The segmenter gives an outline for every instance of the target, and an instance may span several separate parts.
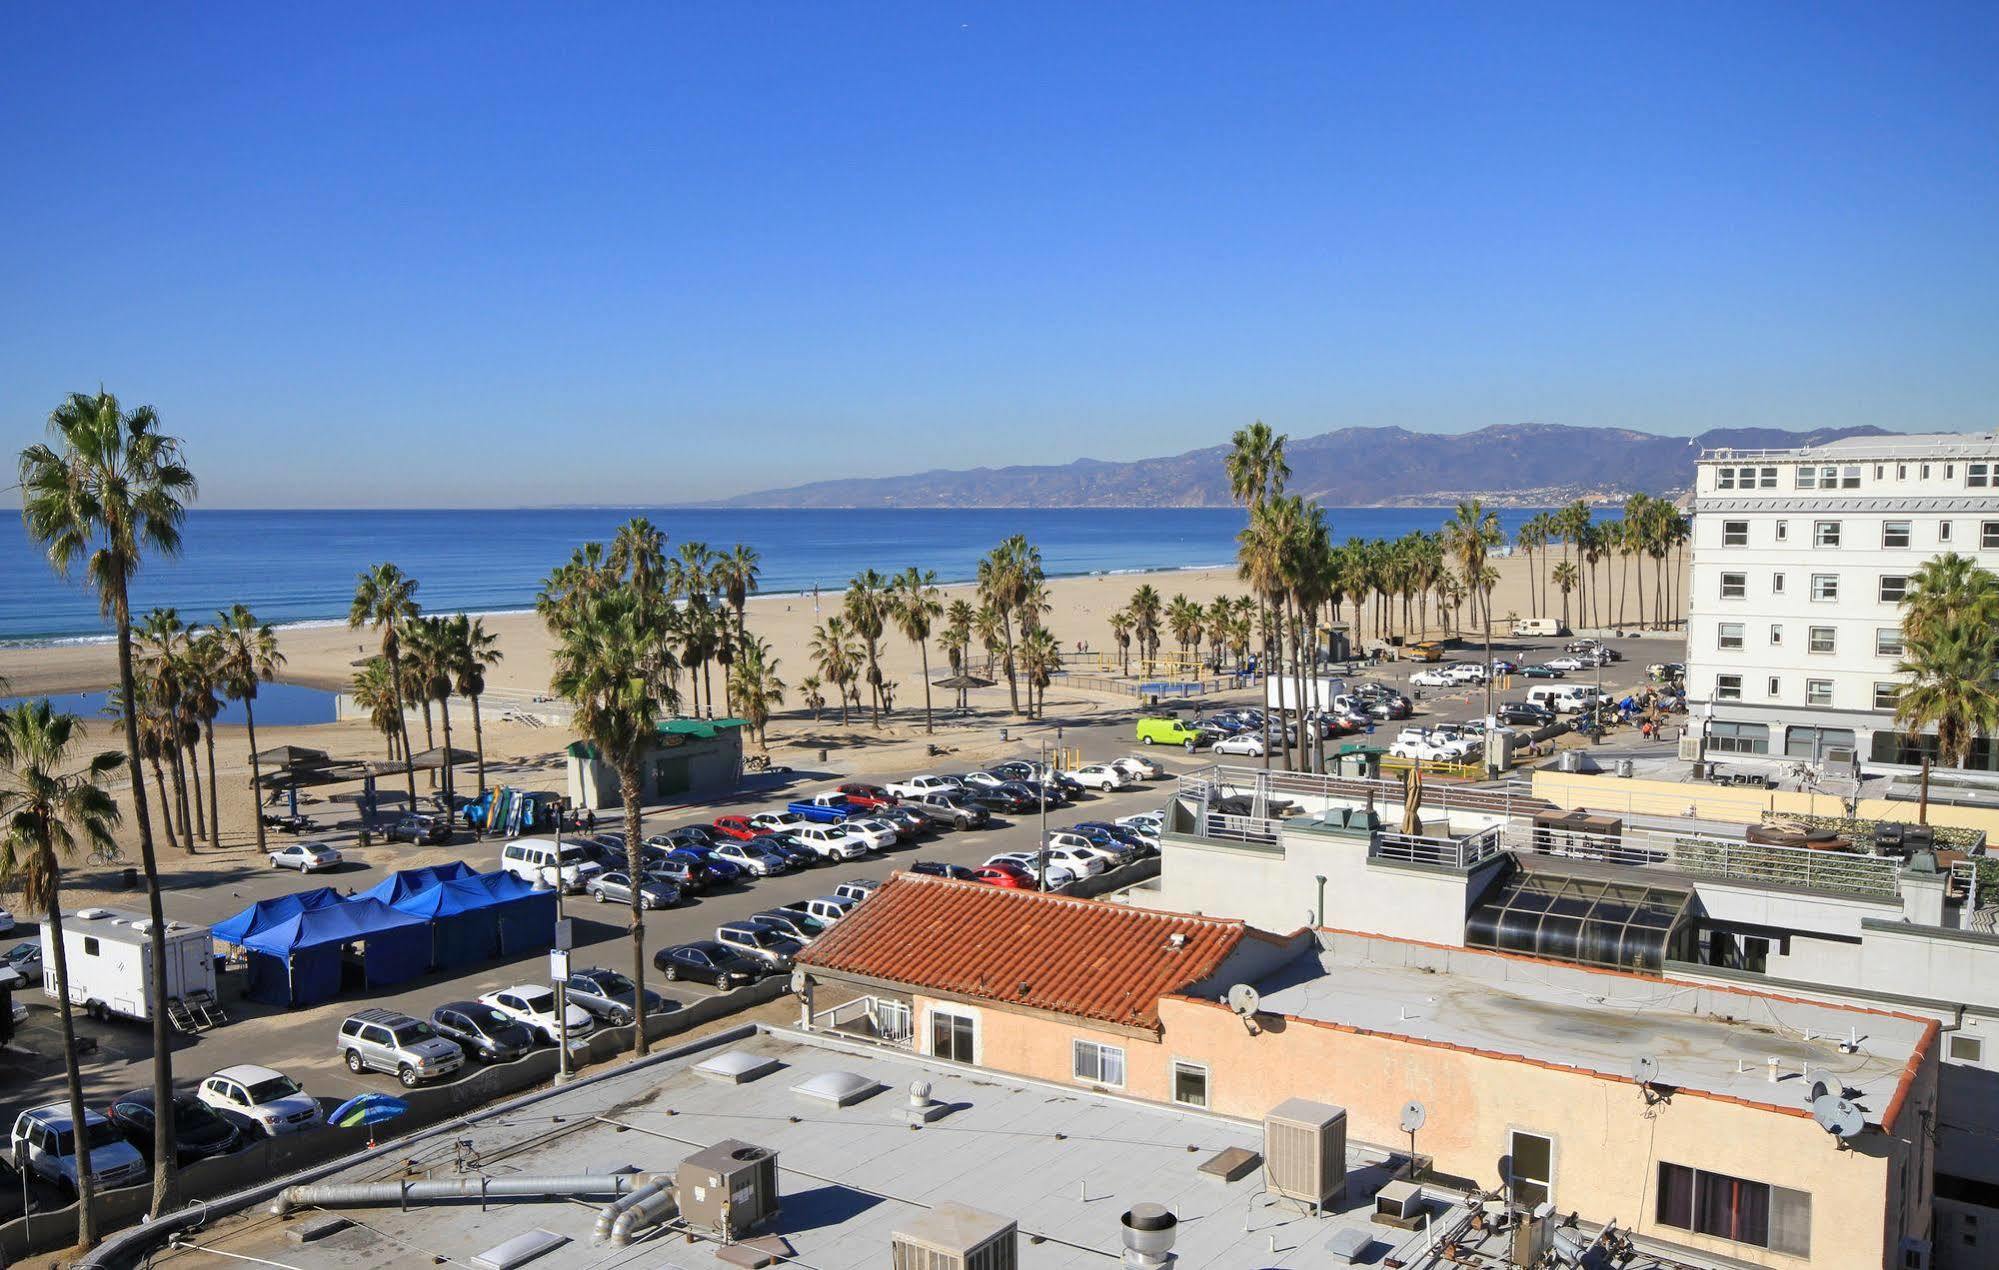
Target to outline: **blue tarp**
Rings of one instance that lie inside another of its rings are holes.
[[[420,917],[401,912],[373,898],[358,898],[340,903],[302,911],[287,920],[244,938],[243,945],[250,956],[250,995],[254,999],[277,1005],[302,1006],[330,999],[340,992],[342,950],[351,943],[364,942],[363,968],[367,987],[374,988],[402,982],[423,974],[430,960],[430,923]]]
[[[211,928],[211,936],[216,941],[231,944],[242,944],[247,937],[293,918],[303,911],[343,903],[343,897],[331,887],[322,887],[257,902]]]
[[[360,893],[360,897],[374,898],[393,906],[410,897],[432,888],[443,882],[473,875],[475,871],[461,861],[451,861],[443,864],[399,871],[392,873],[375,886]]]

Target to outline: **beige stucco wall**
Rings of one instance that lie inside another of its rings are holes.
[[[1728,820],[1746,824],[1761,823],[1765,812],[1834,816],[1849,814],[1842,799],[1836,795],[1785,790],[1758,790],[1537,769],[1532,776],[1532,793],[1561,807],[1676,817],[1691,814],[1704,819]],[[1928,822],[1934,825],[1977,829],[1999,839],[1999,810],[1932,803],[1928,810]],[[1859,818],[1915,821],[1917,813],[1914,804],[1883,799],[1861,799],[1851,813]]]
[[[1268,1016],[1256,1037],[1226,1007],[1174,997],[1161,1002],[1162,1035],[1158,1040],[1097,1030],[1075,1022],[917,997],[918,1047],[928,1048],[928,1012],[933,1006],[978,1016],[979,1064],[1058,1083],[1072,1083],[1071,1044],[1078,1036],[1124,1047],[1127,1076],[1121,1094],[1169,1102],[1171,1065],[1176,1057],[1209,1067],[1212,1111],[1255,1120],[1283,1099],[1298,1095],[1347,1107],[1351,1138],[1392,1147],[1407,1142],[1398,1125],[1400,1109],[1411,1098],[1425,1103],[1428,1121],[1416,1145],[1442,1171],[1497,1187],[1513,1129],[1549,1136],[1555,1143],[1554,1201],[1592,1221],[1610,1220],[1667,1241],[1767,1266],[1798,1267],[1804,1260],[1658,1225],[1653,1220],[1657,1165],[1669,1161],[1808,1192],[1812,1197],[1812,1266],[1874,1269],[1894,1252],[1902,1233],[1927,1230],[1930,1156],[1918,1143],[1922,1114],[1935,1105],[1936,1057],[1927,1055],[1891,1137],[1870,1132],[1855,1150],[1841,1150],[1810,1118],[1681,1092],[1649,1108],[1635,1084],[1546,1066]]]

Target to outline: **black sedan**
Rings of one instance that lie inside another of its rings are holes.
[[[803,869],[830,862],[792,835],[788,834],[764,834],[749,840],[749,844],[781,856],[793,869]]]
[[[1540,664],[1523,665],[1518,672],[1523,678],[1534,679],[1559,679],[1565,677],[1565,672],[1558,668]]]
[[[233,1152],[244,1144],[240,1131],[192,1094],[176,1093],[173,1097],[175,1153],[180,1164]],[[118,1097],[107,1109],[107,1118],[120,1135],[151,1161],[154,1144],[155,1120],[153,1090],[143,1088]]]
[[[660,949],[654,956],[654,963],[668,981],[690,980],[709,984],[725,990],[754,983],[771,971],[767,964],[740,954],[713,940],[702,940]]]
[[[524,1056],[534,1048],[537,1039],[530,1029],[494,1007],[478,1001],[454,1001],[436,1008],[431,1015],[431,1026],[441,1035],[459,1044],[469,1058],[485,1062],[509,1061]]]
[[[1543,727],[1555,721],[1554,713],[1545,707],[1529,702],[1509,702],[1501,706],[1496,712],[1503,723],[1516,726]]]

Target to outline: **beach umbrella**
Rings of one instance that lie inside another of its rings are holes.
[[[955,690],[958,694],[958,706],[961,711],[969,709],[965,694],[970,689],[992,687],[996,681],[965,673],[961,673],[933,682],[933,686],[950,690]]]
[[[409,1110],[408,1104],[400,1099],[386,1094],[370,1092],[360,1095],[343,1103],[328,1114],[326,1124],[337,1127],[367,1126],[370,1130],[369,1146],[374,1146],[373,1126],[397,1118]]]

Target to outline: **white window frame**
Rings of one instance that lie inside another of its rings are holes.
[[[1967,463],[1965,482],[1967,488],[1990,488],[1992,484],[1991,464],[1987,463]]]
[[[1126,1052],[1122,1047],[1083,1037],[1074,1037],[1072,1041],[1072,1079],[1078,1083],[1102,1087],[1123,1089],[1126,1077]],[[1096,1074],[1086,1073],[1084,1060],[1087,1053],[1093,1061]],[[1114,1055],[1115,1079],[1109,1075],[1107,1069]]]
[[[1877,591],[1878,602],[1885,604],[1900,604],[1907,593],[1908,575],[1884,575],[1879,576]],[[1895,584],[1891,589],[1891,583]]]
[[[1731,491],[1735,489],[1736,468],[1729,466],[1721,466],[1716,469],[1716,490],[1721,491]]]
[[[1808,678],[1805,682],[1806,686],[1805,697],[1806,704],[1812,706],[1830,707],[1833,703],[1833,679]]]
[[[1745,520],[1722,521],[1722,545],[1728,547],[1748,545],[1749,531],[1749,522]]]
[[[1771,587],[1771,594],[1776,595],[1785,594],[1786,575],[1782,572],[1772,574]]]
[[[970,1025],[973,1057],[969,1061],[975,1066],[981,1061],[983,1052],[981,1018],[977,1012],[944,1006],[933,1005],[926,1008],[924,1015],[925,1023],[923,1038],[924,1052],[927,1056],[948,1061],[965,1061],[935,1052],[935,1035],[936,1021],[940,1018],[967,1021]]]
[[[1813,523],[1813,549],[1837,549],[1841,546],[1842,534],[1842,522],[1835,520],[1820,520]]]
[[[1887,549],[1898,549],[1911,547],[1913,538],[1913,521],[1901,520],[1899,521],[1884,521],[1882,525],[1882,548]],[[1901,541],[1894,541],[1897,537]]]
[[[1812,574],[1811,579],[1810,598],[1812,602],[1823,603],[1837,603],[1839,598],[1839,574]]]
[[[1724,622],[1717,625],[1717,648],[1721,650],[1742,650],[1746,645],[1746,624],[1741,622]]]
[[[1724,600],[1739,600],[1746,599],[1747,589],[1747,574],[1738,572],[1725,572],[1720,575],[1720,598]],[[1735,580],[1734,585],[1736,589],[1735,594],[1730,593],[1731,579]]]
[[[1954,522],[1948,519],[1939,522],[1938,530],[1940,543],[1953,541],[1953,528]]]
[[[1765,466],[1758,469],[1759,475],[1758,487],[1762,489],[1773,489],[1777,488],[1778,470],[1775,466]]]
[[[1781,646],[1783,642],[1783,625],[1779,623],[1772,623],[1769,629],[1769,643],[1773,646]]]
[[[1831,626],[1809,626],[1808,631],[1808,639],[1807,650],[1810,655],[1834,655],[1837,650],[1837,629]],[[1824,647],[1820,646],[1821,636],[1824,641]]]
[[[1903,684],[1893,681],[1875,681],[1873,685],[1873,708],[1877,710],[1890,710],[1895,709]]]
[[[1810,465],[1803,465],[1796,470],[1795,479],[1795,488],[1801,490],[1812,490],[1817,488],[1817,467]]]
[[[1876,656],[1900,658],[1904,654],[1905,644],[1902,629],[1898,627],[1876,628],[1876,638],[1875,642]],[[1885,635],[1893,638],[1884,640]]]
[[[1983,1038],[1959,1033],[1950,1035],[1947,1051],[1948,1061],[1983,1065]],[[1968,1052],[1960,1052],[1962,1048],[1968,1048]]]
[[[1716,675],[1714,696],[1716,700],[1738,701],[1742,699],[1742,676],[1738,674]]]
[[[1212,1068],[1207,1064],[1175,1057],[1169,1063],[1169,1099],[1176,1104],[1206,1110],[1213,1109]],[[1202,1096],[1198,1102],[1180,1098],[1179,1080],[1183,1071],[1191,1074],[1198,1073],[1201,1081]]]
[[[1788,521],[1780,519],[1775,522],[1775,540],[1779,542],[1784,542],[1788,540]]]
[[[1862,467],[1855,465],[1848,465],[1841,468],[1840,488],[1860,488],[1862,477]]]
[[[1555,1202],[1555,1177],[1557,1173],[1557,1140],[1553,1134],[1509,1126],[1506,1157],[1507,1163],[1507,1184],[1509,1195],[1517,1203],[1523,1203],[1518,1192],[1522,1183],[1540,1188],[1543,1193],[1540,1202]],[[1537,1139],[1547,1144],[1547,1178],[1539,1178],[1522,1175],[1517,1170],[1517,1142],[1522,1137]]]
[[[1999,549],[1999,521],[1981,521],[1980,526],[1980,549]]]
[[[1779,676],[1769,676],[1767,680],[1767,697],[1772,700],[1778,699],[1781,694],[1781,682]]]

